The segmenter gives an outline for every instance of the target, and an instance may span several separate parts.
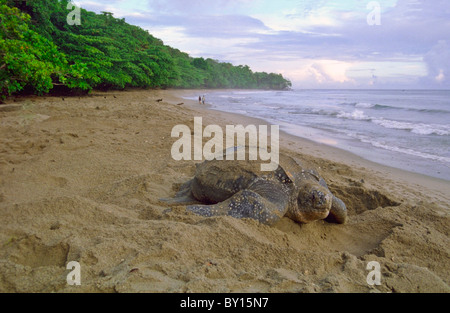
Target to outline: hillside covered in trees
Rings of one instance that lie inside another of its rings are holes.
[[[153,88],[231,88],[266,89],[288,89],[292,84],[279,74],[252,71],[248,66],[235,66],[210,59],[194,58],[183,52],[163,44],[161,40],[154,37],[142,28],[126,23],[124,19],[118,19],[108,12],[98,14],[81,9],[81,25],[69,25],[67,21],[69,0],[35,0],[31,1],[13,0],[0,0],[0,90],[2,97],[26,91],[38,94],[48,93],[56,88],[68,91],[88,91],[94,89],[122,89],[128,87]]]

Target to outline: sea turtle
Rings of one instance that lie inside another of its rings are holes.
[[[275,171],[269,172],[261,172],[262,161],[249,161],[248,154],[244,161],[218,160],[206,161],[197,165],[194,178],[181,186],[180,190],[173,199],[160,199],[171,204],[186,204],[188,211],[207,217],[227,215],[237,218],[253,218],[266,225],[273,225],[284,216],[300,223],[307,223],[322,219],[331,222],[341,224],[345,223],[347,219],[347,210],[343,201],[333,195],[328,188],[326,182],[321,178],[316,170],[303,168],[300,162],[280,152],[279,165]],[[232,151],[224,152],[224,154],[238,152],[236,146]]]

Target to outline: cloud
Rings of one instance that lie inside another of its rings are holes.
[[[156,13],[180,15],[179,14],[192,16],[199,15],[218,15],[235,13],[241,10],[243,6],[251,4],[253,0],[213,0],[215,1],[207,0],[148,0],[147,2],[149,7]]]
[[[432,49],[425,54],[424,59],[428,69],[428,76],[424,79],[428,84],[432,83],[436,83],[439,85],[444,85],[450,88],[450,81],[449,77],[450,73],[450,44],[445,40],[440,40]]]
[[[258,34],[264,33],[270,30],[262,22],[249,16],[241,15],[220,15],[216,16],[206,15],[192,15],[182,16],[170,14],[151,15],[145,14],[131,14],[125,16],[126,21],[133,24],[137,24],[146,29],[153,35],[162,39],[165,43],[195,56],[209,57],[223,61],[238,62],[242,59],[243,64],[248,64],[243,60],[251,54],[257,52],[258,48],[252,45],[257,43],[260,40]]]
[[[445,81],[446,77],[444,74],[444,70],[442,68],[441,70],[440,68],[439,73],[435,78],[435,80],[439,83],[441,83]]]
[[[98,1],[84,0],[98,12],[102,7],[114,12],[122,12],[127,22],[141,26],[167,44],[196,56],[203,56],[239,64],[247,64],[253,69],[267,71],[277,71],[302,83],[313,81],[317,86],[351,84],[359,86],[420,86],[425,80],[429,86],[443,87],[449,81],[450,69],[448,56],[450,37],[446,30],[450,29],[450,3],[446,0],[434,0],[432,4],[424,0],[380,0],[381,10],[381,26],[370,26],[367,22],[369,0],[318,0],[312,1],[270,0],[189,0],[162,0]]]
[[[335,60],[315,60],[306,69],[307,73],[310,73],[309,78],[314,79],[318,84],[332,83],[341,85],[347,83],[354,83],[354,81],[347,76],[347,70],[353,65],[350,63],[337,61]]]
[[[448,46],[441,45],[433,47],[439,40],[450,37],[444,29],[450,29],[450,6],[448,1],[435,1],[431,6],[429,2],[421,1],[400,0],[394,5],[387,7],[382,5],[382,24],[378,26],[368,26],[366,19],[368,11],[354,12],[336,9],[336,16],[342,18],[342,22],[331,25],[317,25],[312,23],[300,30],[279,32],[261,39],[257,44],[259,48],[268,47],[279,55],[290,56],[292,60],[296,58],[326,59],[362,65],[367,64],[377,67],[376,75],[370,71],[363,71],[356,77],[345,74],[359,83],[369,86],[401,86],[420,87],[420,77],[426,75],[425,64],[429,70],[429,84],[436,86],[443,86],[450,74],[449,68],[445,60],[450,60],[448,56]],[[320,83],[336,81],[342,83],[333,76],[327,75],[316,66],[308,69]]]
[[[142,12],[137,14],[128,14],[123,17],[130,23],[135,23],[148,28],[156,27],[160,28],[165,27],[176,27],[183,28],[185,36],[208,38],[234,38],[254,36],[259,33],[263,33],[270,30],[264,23],[259,20],[249,16],[236,14],[222,15],[205,15],[199,14],[191,15],[167,14],[169,13],[155,15],[148,12]]]

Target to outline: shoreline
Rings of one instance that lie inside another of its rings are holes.
[[[446,158],[435,155],[425,153],[420,149],[415,149],[412,145],[408,148],[404,145],[397,145],[391,140],[387,143],[380,137],[372,137],[359,134],[356,128],[350,131],[353,135],[342,135],[339,130],[335,135],[331,129],[323,130],[321,126],[301,126],[296,124],[304,124],[304,122],[297,123],[293,122],[280,122],[287,117],[268,116],[267,105],[262,104],[260,114],[257,107],[250,104],[247,99],[244,106],[231,103],[227,104],[233,98],[247,98],[245,94],[250,92],[253,102],[260,98],[262,103],[264,103],[265,93],[246,90],[228,91],[212,90],[207,97],[215,104],[211,105],[214,110],[226,111],[239,114],[261,116],[270,123],[278,125],[285,132],[295,136],[331,146],[350,152],[370,161],[383,165],[429,176],[450,182],[450,172]],[[384,119],[373,117],[376,112],[365,113],[356,105],[356,110],[351,113],[334,108],[331,115],[338,114],[338,118],[342,113],[343,119],[351,115],[349,123],[353,123],[353,114],[359,114],[371,121],[380,121]],[[293,100],[289,93],[277,93],[281,98]],[[271,99],[276,94],[272,91],[266,95]],[[312,97],[326,97],[326,95],[319,93]],[[236,106],[236,110],[229,110],[228,105]],[[439,151],[445,150],[442,142]],[[284,112],[284,106],[280,104],[280,109]],[[382,97],[382,92],[376,97]],[[359,120],[359,115],[354,119]],[[278,113],[271,111],[273,115]],[[347,111],[346,107],[341,109]],[[369,104],[368,108],[373,107]],[[298,109],[290,108],[295,111]],[[303,111],[300,107],[298,110]]]
[[[170,206],[159,199],[173,197],[195,173],[195,161],[175,161],[171,156],[171,148],[176,139],[170,137],[174,125],[186,125],[193,130],[194,116],[202,116],[205,124],[266,124],[261,120],[195,107],[196,103],[178,97],[187,90],[134,90],[130,91],[95,92],[89,97],[26,97],[14,104],[14,110],[0,111],[0,215],[0,292],[123,293],[136,292],[169,293],[291,293],[450,292],[450,241],[448,234],[450,223],[448,184],[373,164],[344,151],[299,138],[280,133],[280,150],[319,171],[333,193],[346,203],[349,214],[348,223],[340,225],[320,221],[299,225],[285,216],[272,228],[248,219],[237,219],[227,216],[207,218],[188,212],[185,206]],[[82,273],[80,287],[67,284],[67,263],[79,262]],[[372,287],[366,282],[368,262],[380,263],[381,285]]]
[[[403,184],[407,184],[411,186],[420,186],[430,190],[438,190],[448,203],[450,203],[450,195],[446,192],[450,186],[450,181],[435,177],[398,168],[389,166],[369,160],[350,151],[315,141],[307,138],[294,135],[280,129],[280,148],[295,148],[297,152],[309,154],[336,162],[348,164],[363,169],[368,169],[375,173],[380,173],[385,177],[391,180],[400,180]],[[213,109],[207,105],[201,105],[194,100],[189,100],[182,97],[190,96],[196,92],[200,94],[218,91],[225,92],[228,90],[198,90],[170,90],[177,99],[176,101],[171,101],[174,105],[178,100],[189,101],[189,108],[209,116],[211,113],[216,112],[220,117],[216,119],[217,123],[223,127],[227,124],[260,125],[265,125],[270,126],[269,122],[260,118],[251,117],[238,113],[225,112]],[[224,118],[227,122],[220,121]]]

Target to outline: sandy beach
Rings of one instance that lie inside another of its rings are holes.
[[[281,133],[281,151],[299,159],[318,170],[333,192],[348,204],[349,222],[341,226],[321,221],[299,225],[286,217],[271,228],[252,220],[240,220],[229,217],[206,218],[187,212],[184,206],[169,206],[158,199],[174,196],[180,186],[193,176],[196,161],[174,161],[170,153],[172,144],[171,131],[175,125],[184,124],[193,129],[194,116],[203,117],[203,124],[234,125],[262,124],[266,122],[242,116],[209,110],[181,96],[202,94],[203,91],[175,90],[140,90],[117,92],[95,92],[85,97],[21,97],[0,107],[0,292],[169,292],[266,292],[270,293],[375,292],[450,292],[450,251],[449,228],[450,182],[379,165],[342,150]],[[65,279],[70,271],[65,266],[72,261],[80,262],[81,270],[81,286],[70,286]],[[370,272],[366,264],[376,260],[381,266],[381,285],[369,285],[366,279]]]

